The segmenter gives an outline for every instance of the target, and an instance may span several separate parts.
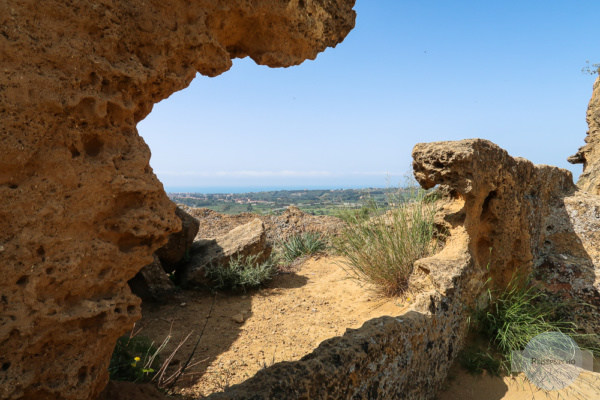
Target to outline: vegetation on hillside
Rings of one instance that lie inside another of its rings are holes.
[[[314,215],[337,215],[341,210],[351,208],[360,208],[369,199],[374,200],[384,207],[388,206],[388,200],[391,194],[398,195],[402,197],[409,197],[411,191],[394,188],[380,189],[369,188],[365,189],[317,190],[285,190],[248,193],[216,194],[188,193],[169,193],[170,197],[174,202],[187,205],[191,207],[199,207],[208,208],[218,212],[229,214],[236,214],[244,212],[252,212],[262,214],[272,213],[277,214],[281,213],[290,205],[296,206],[305,212]]]

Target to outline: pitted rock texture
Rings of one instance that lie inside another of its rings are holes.
[[[445,217],[449,225],[462,224],[469,236],[470,251],[478,265],[489,268],[494,284],[502,287],[506,285],[517,268],[521,268],[523,272],[530,272],[534,264],[538,265],[549,251],[546,241],[545,221],[549,216],[560,215],[566,219],[563,198],[575,192],[576,188],[569,171],[555,167],[534,164],[527,160],[509,156],[507,152],[489,141],[477,139],[452,142],[436,142],[416,145],[413,151],[413,165],[415,178],[426,189],[442,184],[453,199],[464,203],[463,207],[454,214],[450,213]]]
[[[520,158],[512,158],[503,150],[489,141],[476,139],[462,141],[419,144],[413,150],[415,177],[423,187],[430,188],[438,184],[455,201],[445,204],[437,223],[450,228],[463,225],[468,235],[470,252],[480,267],[488,270],[494,286],[503,288],[514,273],[531,273],[548,291],[589,304],[590,308],[582,307],[572,310],[582,327],[590,333],[598,331],[600,302],[600,254],[598,250],[600,223],[600,196],[583,192],[574,186],[570,172],[556,167],[537,165]],[[413,280],[423,288],[428,279],[418,278],[424,272],[418,267]]]
[[[153,104],[188,86],[197,72],[211,77],[230,69],[232,58],[249,56],[257,62],[274,67],[295,65],[342,41],[354,24],[353,0],[232,0],[64,1],[0,0],[0,198],[0,264],[3,276],[0,295],[0,399],[90,399],[96,397],[108,380],[107,366],[115,341],[139,316],[139,300],[128,291],[127,282],[143,266],[152,262],[152,253],[165,243],[169,234],[182,228],[174,209],[149,165],[150,151],[138,134],[135,125],[151,111]]]
[[[580,148],[576,154],[568,158],[568,161],[574,164],[583,163],[583,171],[577,183],[578,187],[584,191],[594,194],[600,194],[600,77],[598,77],[594,83],[592,96],[588,106],[586,118],[588,125],[588,131],[585,139],[586,145]]]

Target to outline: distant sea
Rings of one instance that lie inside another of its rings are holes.
[[[314,186],[308,185],[306,186],[253,186],[209,187],[181,186],[165,186],[165,191],[168,193],[201,193],[205,194],[242,193],[288,190],[326,190],[349,189],[359,189],[368,188],[371,186],[363,185],[353,185],[335,187],[323,186]]]

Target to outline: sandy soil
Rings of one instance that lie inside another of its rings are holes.
[[[344,333],[347,328],[357,328],[369,319],[384,315],[400,315],[406,307],[399,299],[382,300],[368,287],[362,286],[355,280],[349,279],[347,274],[339,265],[339,259],[328,257],[308,259],[293,272],[279,275],[265,288],[244,294],[220,294],[214,297],[209,293],[190,291],[181,292],[165,304],[159,305],[148,304],[143,306],[143,317],[136,327],[142,334],[160,343],[171,332],[173,337],[163,354],[170,354],[175,346],[189,333],[194,332],[175,356],[175,365],[185,362],[206,322],[206,328],[194,357],[195,366],[188,369],[188,373],[177,385],[175,392],[187,398],[199,398],[251,377],[259,370],[276,362],[296,360],[309,353],[324,340]],[[570,387],[561,391],[547,392],[540,391],[522,376],[514,378],[500,378],[487,375],[472,376],[455,364],[437,400],[484,400],[600,399],[600,374],[586,372]],[[101,400],[174,399],[158,392],[154,386],[115,382],[110,384]]]
[[[296,272],[279,275],[264,289],[241,295],[222,294],[217,295],[212,312],[194,358],[199,364],[188,370],[189,374],[177,384],[177,393],[193,396],[203,396],[240,382],[252,376],[260,369],[280,361],[296,360],[309,353],[324,340],[344,333],[347,328],[359,328],[366,320],[385,315],[400,315],[405,307],[397,299],[380,300],[369,287],[361,286],[355,279],[349,279],[347,274],[339,265],[339,259],[327,257],[309,259],[297,268]],[[209,313],[214,297],[208,293],[185,291],[165,305],[151,305],[143,307],[143,318],[135,328],[159,343],[172,331],[173,338],[164,353],[168,354],[181,339],[191,331],[195,332],[176,357],[180,363],[184,362],[196,341]]]
[[[444,387],[436,397],[436,400],[553,400],[565,400],[569,399],[592,400],[600,399],[600,374],[585,371],[569,386],[563,389],[554,391],[545,391],[541,390],[527,380],[524,374],[513,377],[496,377],[485,374],[475,376],[468,373],[457,365],[454,365],[445,383]]]

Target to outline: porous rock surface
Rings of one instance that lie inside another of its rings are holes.
[[[600,77],[598,77],[594,83],[592,96],[588,106],[586,117],[588,125],[588,130],[585,139],[586,145],[580,148],[576,154],[568,158],[568,161],[574,164],[583,163],[583,171],[577,183],[578,187],[584,191],[593,194],[600,194]]]
[[[0,287],[0,399],[90,399],[96,397],[108,380],[107,367],[116,339],[140,317],[139,300],[128,290],[127,281],[143,266],[152,262],[152,253],[166,242],[169,234],[181,228],[174,209],[149,165],[150,150],[136,132],[136,124],[151,111],[153,104],[186,87],[198,72],[211,77],[230,69],[232,58],[249,56],[258,63],[274,67],[295,65],[342,41],[354,24],[353,0],[273,0],[67,1],[0,0],[0,191],[0,265],[3,277]]]

